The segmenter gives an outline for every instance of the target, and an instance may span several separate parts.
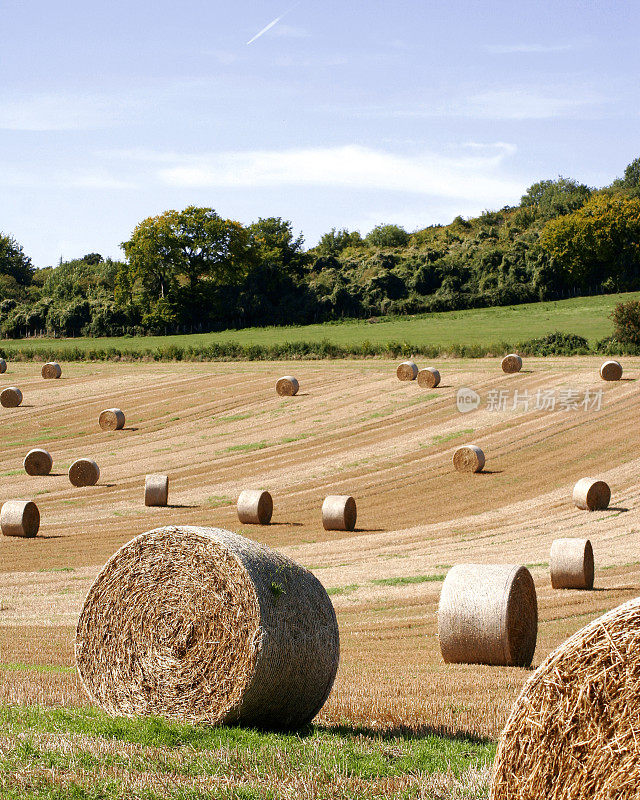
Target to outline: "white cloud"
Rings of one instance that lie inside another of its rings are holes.
[[[491,54],[541,54],[559,52],[565,52],[574,49],[575,45],[571,43],[560,44],[519,43],[521,44],[501,45],[489,45],[484,49]]]
[[[123,190],[135,188],[136,184],[129,179],[117,177],[105,169],[91,166],[86,168],[66,169],[57,168],[33,170],[0,164],[0,186],[15,188],[55,190],[79,189],[100,190]]]
[[[513,88],[486,91],[470,97],[452,109],[462,115],[477,118],[513,120],[536,119],[545,119],[580,115],[604,103],[606,98],[590,90],[574,91],[547,89]]]
[[[83,130],[108,127],[127,118],[134,105],[131,98],[119,96],[77,95],[52,93],[48,94],[35,94],[20,98],[0,98],[0,129],[11,130],[41,131]]]

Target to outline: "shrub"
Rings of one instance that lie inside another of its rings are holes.
[[[611,315],[614,325],[614,333],[613,338],[621,343],[626,344],[640,345],[640,301],[636,300],[630,300],[630,301],[617,304]]]

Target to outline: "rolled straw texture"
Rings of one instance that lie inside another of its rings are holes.
[[[608,381],[617,381],[621,379],[623,372],[621,364],[618,361],[610,360],[603,363],[600,369],[600,375],[603,380]]]
[[[43,365],[41,372],[43,378],[48,379],[56,379],[61,377],[62,371],[60,365],[56,362],[48,362]]]
[[[530,572],[524,566],[461,564],[455,566],[448,572],[442,587],[438,611],[438,632],[442,657],[446,663],[473,663],[508,666],[529,666],[535,652],[538,620],[536,591]]]
[[[439,371],[434,368],[424,368],[426,369],[419,370],[417,374],[417,379],[418,385],[424,388],[434,388],[439,385],[441,378]]]
[[[7,369],[7,363],[5,359],[4,358],[0,358],[0,374],[5,373]]]
[[[145,481],[145,489],[144,498],[145,506],[166,506],[168,502],[168,493],[169,479],[167,475],[157,474],[151,474],[146,476]]]
[[[44,449],[36,448],[29,451],[25,457],[23,463],[24,468],[27,474],[33,476],[41,476],[50,474],[53,464],[53,459],[50,453]]]
[[[271,494],[267,491],[259,490],[243,490],[238,498],[237,505],[237,510],[239,521],[244,524],[259,524],[264,525],[269,524],[272,517],[273,509],[273,502]]]
[[[526,683],[513,708],[499,741],[490,795],[493,800],[574,800],[636,800],[640,782],[640,598],[635,598],[605,614],[577,632],[552,652]]]
[[[22,403],[23,397],[21,390],[16,387],[6,387],[0,394],[0,403],[3,407],[12,408],[19,406]]]
[[[333,685],[339,658],[339,634],[333,606],[321,583],[306,569],[272,549],[222,529],[183,526],[159,528],[138,536],[115,553],[100,572],[87,597],[78,622],[75,649],[78,670],[88,694],[111,715],[158,715],[178,721],[240,724],[277,729],[293,729],[307,724],[323,706]]]
[[[519,355],[515,354],[509,354],[503,358],[501,363],[502,369],[505,373],[510,374],[519,372],[522,368],[522,359]]]
[[[556,589],[592,589],[594,581],[594,559],[592,545],[588,539],[576,538],[561,538],[553,541],[550,554],[550,571],[552,587]]]
[[[101,429],[110,431],[123,429],[125,422],[125,416],[122,410],[117,408],[111,408],[101,412],[99,416],[99,425]]]
[[[592,479],[593,478],[583,478],[576,483],[573,492],[573,499],[574,503],[579,509],[592,511],[597,510],[602,510],[607,509],[610,501],[611,493],[610,488],[606,482]]]
[[[98,482],[100,475],[100,470],[96,462],[90,459],[82,458],[73,462],[70,467],[68,473],[69,479],[73,486],[80,487],[94,485]]]
[[[325,530],[332,530],[353,531],[355,527],[357,518],[357,509],[355,499],[351,496],[327,496],[324,501],[322,507],[322,516],[323,526]]]
[[[299,382],[294,376],[285,376],[276,381],[276,391],[279,396],[293,396],[297,394],[299,390]]]
[[[400,381],[411,381],[416,379],[419,371],[417,365],[412,361],[406,361],[398,365],[397,370],[397,376]]]
[[[463,445],[455,450],[453,456],[453,464],[455,469],[460,472],[475,473],[479,472],[485,467],[485,456],[482,450],[478,447],[474,445]]]
[[[2,506],[0,513],[0,528],[3,535],[10,536],[28,538],[32,538],[36,536],[39,528],[40,520],[40,516],[38,508],[35,503],[31,501],[15,500],[8,500]]]

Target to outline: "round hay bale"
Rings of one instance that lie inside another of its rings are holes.
[[[44,449],[36,448],[29,451],[25,457],[23,463],[24,468],[27,474],[33,476],[41,476],[50,474],[53,464],[53,460],[51,454]]]
[[[592,545],[588,539],[576,538],[561,538],[553,541],[550,554],[550,569],[552,588],[557,589],[592,589],[594,581],[594,561]]]
[[[357,518],[357,513],[356,502],[352,496],[327,496],[324,501],[322,507],[322,519],[324,530],[354,531]]]
[[[40,521],[40,516],[38,508],[35,503],[31,501],[15,500],[8,500],[2,506],[0,513],[0,528],[3,535],[8,536],[27,538],[32,538],[36,536],[38,532]]]
[[[592,511],[597,510],[602,510],[607,509],[610,501],[611,493],[610,488],[606,482],[592,479],[593,478],[583,478],[576,483],[573,492],[573,500],[575,504],[579,509]]]
[[[446,663],[475,663],[493,665],[527,667],[531,662],[536,648],[538,618],[536,590],[531,574],[526,567],[515,565],[495,565],[462,564],[454,566],[448,573],[442,587],[438,611],[438,633],[442,657]]]
[[[623,370],[621,365],[618,361],[612,360],[608,360],[601,365],[600,372],[601,378],[606,381],[617,381],[621,379]]]
[[[504,373],[511,374],[519,372],[522,368],[522,359],[519,355],[515,354],[509,354],[502,359],[501,366]]]
[[[144,506],[166,506],[168,502],[168,493],[169,479],[167,475],[157,474],[150,474],[145,476]]]
[[[48,379],[56,379],[61,377],[62,371],[60,365],[56,362],[48,362],[43,365],[41,372],[43,378]]]
[[[110,408],[101,412],[99,418],[99,425],[101,429],[110,431],[119,430],[123,428],[125,424],[125,416],[121,409],[115,408]]]
[[[158,715],[182,722],[227,723],[277,729],[295,729],[308,723],[322,707],[332,688],[339,660],[339,634],[334,608],[321,583],[302,566],[269,548],[222,529],[182,526],[156,529],[140,535],[118,550],[102,569],[87,596],[77,627],[75,651],[79,675],[90,697],[111,715]]]
[[[100,476],[100,470],[96,462],[90,459],[82,458],[73,462],[70,467],[68,473],[69,479],[73,486],[80,487],[95,485],[98,481]]]
[[[23,397],[21,390],[16,387],[6,387],[0,394],[0,403],[3,407],[10,408],[18,407],[22,403]]]
[[[412,361],[406,361],[398,365],[397,370],[397,376],[400,381],[411,381],[416,379],[419,371],[417,365]]]
[[[638,734],[638,690],[640,675],[640,598],[635,598],[605,614],[577,632],[552,652],[528,680],[514,706],[499,741],[494,767],[490,797],[494,800],[541,800],[567,800],[572,797],[591,800],[634,800],[638,795],[638,764],[640,757],[640,738]]]
[[[276,381],[276,391],[279,396],[293,396],[297,394],[299,390],[299,383],[295,377],[291,376],[285,376]]]
[[[472,445],[464,445],[459,447],[454,451],[453,458],[453,464],[455,469],[460,472],[473,473],[479,472],[484,468],[485,462],[485,456],[482,450],[478,446]]]
[[[439,371],[437,369],[429,367],[418,371],[417,378],[418,385],[424,388],[435,388],[439,385],[441,378]]]
[[[244,524],[254,524],[267,525],[271,521],[273,510],[273,500],[271,495],[268,491],[260,490],[243,490],[238,498],[237,505],[237,510],[239,521]]]
[[[5,359],[4,358],[0,358],[0,374],[5,373],[7,369],[7,363]]]

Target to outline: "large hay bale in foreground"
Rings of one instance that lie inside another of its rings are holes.
[[[23,463],[24,468],[27,474],[33,476],[42,476],[50,474],[53,464],[53,459],[51,455],[46,449],[36,448],[29,451],[25,457]]]
[[[561,538],[553,541],[550,554],[550,571],[552,587],[556,589],[592,589],[594,581],[594,559],[592,545],[588,539],[578,538]]]
[[[357,509],[355,499],[351,496],[327,496],[324,501],[322,507],[322,519],[324,530],[354,531],[357,518]]]
[[[441,378],[439,371],[434,368],[428,367],[418,371],[417,378],[418,385],[424,388],[435,388],[439,385]]]
[[[48,379],[56,379],[61,377],[62,371],[59,363],[55,362],[48,362],[43,365],[41,372],[43,378]]]
[[[100,475],[100,469],[95,461],[87,458],[81,458],[73,462],[70,467],[68,473],[69,479],[73,486],[82,487],[94,485],[98,482]]]
[[[0,513],[0,528],[3,535],[8,536],[27,538],[32,538],[36,536],[39,529],[40,519],[39,509],[33,501],[13,500],[8,500],[2,506]]]
[[[622,366],[618,361],[612,360],[608,360],[601,365],[600,372],[601,378],[606,381],[617,381],[621,379],[623,372]]]
[[[574,503],[579,509],[592,511],[597,510],[603,510],[607,509],[610,501],[611,493],[610,488],[606,482],[597,480],[590,478],[582,478],[575,484],[573,492],[573,499]]]
[[[492,800],[578,800],[634,800],[638,797],[640,752],[639,716],[640,688],[640,598],[636,598],[608,612],[579,631],[554,650],[527,682],[514,706],[500,738],[495,762],[491,793]]]
[[[472,445],[464,445],[459,447],[454,451],[453,458],[453,464],[455,469],[460,472],[475,473],[482,471],[485,465],[485,456],[483,451],[478,446]]]
[[[279,396],[295,396],[299,390],[299,382],[294,376],[285,376],[276,381],[276,391]]]
[[[243,490],[239,496],[237,502],[237,510],[239,521],[244,524],[255,524],[268,525],[271,519],[273,511],[273,500],[271,495],[268,491],[260,490]]]
[[[159,474],[150,474],[145,476],[144,506],[167,506],[168,500],[168,495],[169,479],[167,475]]]
[[[417,365],[412,361],[406,361],[398,365],[396,373],[397,377],[400,381],[412,381],[416,379],[419,371]]]
[[[536,648],[538,616],[535,586],[529,570],[523,566],[487,564],[461,564],[455,566],[448,572],[442,587],[438,610],[438,633],[442,657],[446,663],[475,663],[493,665],[528,667],[531,662]]]
[[[18,407],[22,403],[23,397],[21,390],[16,387],[6,387],[0,394],[0,403],[3,407],[10,408]]]
[[[4,358],[0,358],[0,374],[2,374],[6,372],[7,368],[7,363],[5,359]]]
[[[511,374],[520,372],[523,364],[522,359],[518,354],[509,354],[502,359],[501,366],[504,373]]]
[[[322,584],[306,569],[272,549],[222,529],[183,526],[159,528],[138,536],[115,553],[100,572],[87,597],[78,622],[75,649],[78,671],[89,694],[109,715],[159,715],[184,722],[235,723],[278,729],[293,729],[307,724],[324,705],[333,684],[339,660],[339,633],[333,606]]]
[[[101,412],[99,416],[99,425],[101,429],[110,431],[121,430],[125,424],[125,416],[122,410],[118,408],[110,408]]]

